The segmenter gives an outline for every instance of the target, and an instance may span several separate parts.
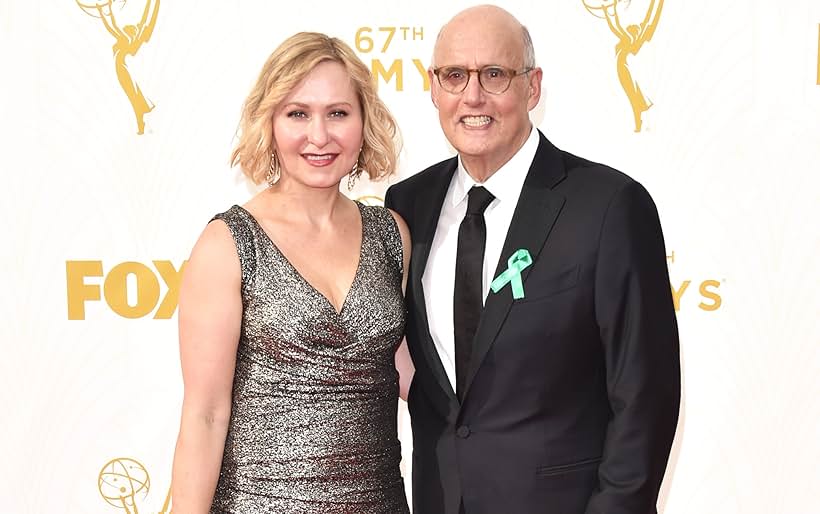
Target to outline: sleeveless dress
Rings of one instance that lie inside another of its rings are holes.
[[[340,312],[302,277],[278,249],[250,213],[237,205],[214,217],[226,223],[236,243],[241,267],[243,315],[233,388],[232,410],[220,474],[210,513],[400,514],[409,512],[399,467],[401,456],[397,432],[398,375],[394,365],[394,353],[404,333],[405,310],[402,292],[402,243],[395,220],[385,208],[357,204],[362,218],[362,238],[359,266]]]

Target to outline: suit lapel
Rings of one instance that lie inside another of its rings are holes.
[[[452,401],[456,401],[456,396],[436,349],[430,334],[422,281],[423,276],[435,233],[440,212],[448,189],[457,165],[457,157],[442,163],[442,168],[431,174],[431,182],[424,184],[424,189],[418,192],[414,215],[416,229],[414,234],[411,262],[412,293],[415,307],[415,316],[418,322],[417,331],[420,337],[420,346],[429,367],[442,389]]]
[[[502,272],[507,269],[507,259],[518,249],[527,249],[535,263],[565,201],[564,196],[552,191],[552,187],[565,178],[565,171],[560,152],[539,131],[540,137],[539,145],[532,164],[529,170],[510,224],[500,258],[493,277],[497,277]],[[509,285],[497,293],[489,292],[477,331],[465,389],[465,397],[482,362],[495,339],[511,307],[513,300]],[[521,273],[526,292],[526,279],[531,268],[527,268]]]

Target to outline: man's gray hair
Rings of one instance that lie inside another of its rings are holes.
[[[523,39],[524,45],[524,68],[535,68],[536,66],[534,45],[533,44],[531,36],[527,28],[522,24]]]

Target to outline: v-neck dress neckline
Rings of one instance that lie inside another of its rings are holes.
[[[258,230],[263,234],[265,239],[305,286],[312,291],[313,294],[318,295],[331,310],[338,316],[342,316],[351,294],[359,281],[359,277],[364,259],[365,238],[368,232],[365,228],[365,218],[362,211],[363,204],[356,202],[361,221],[361,237],[359,249],[357,266],[354,275],[340,306],[338,310],[331,300],[307,279],[276,244],[273,239],[264,228],[254,215],[242,206],[237,205],[238,208],[245,212],[255,225]]]

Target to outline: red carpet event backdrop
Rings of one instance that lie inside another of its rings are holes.
[[[279,3],[262,1],[200,2],[181,0],[48,0],[0,3],[0,50],[4,71],[0,109],[4,161],[0,208],[4,218],[0,390],[3,418],[0,428],[0,513],[169,513],[171,466],[182,396],[175,320],[179,287],[189,249],[212,215],[249,198],[255,190],[228,164],[242,103],[267,55],[286,37],[301,30],[322,31],[347,41],[371,68],[380,93],[400,123],[404,145],[397,174],[386,183],[359,182],[349,196],[379,205],[387,186],[455,153],[441,134],[426,72],[439,27],[469,2],[393,1]],[[671,282],[681,333],[684,393],[679,427],[658,507],[666,514],[806,514],[820,512],[820,379],[818,274],[820,201],[820,1],[546,0],[499,3],[528,25],[544,75],[544,94],[531,119],[558,147],[625,171],[648,187],[658,206],[665,233]],[[399,410],[404,474],[409,481],[412,440],[404,403]],[[632,35],[618,27],[638,26]]]

